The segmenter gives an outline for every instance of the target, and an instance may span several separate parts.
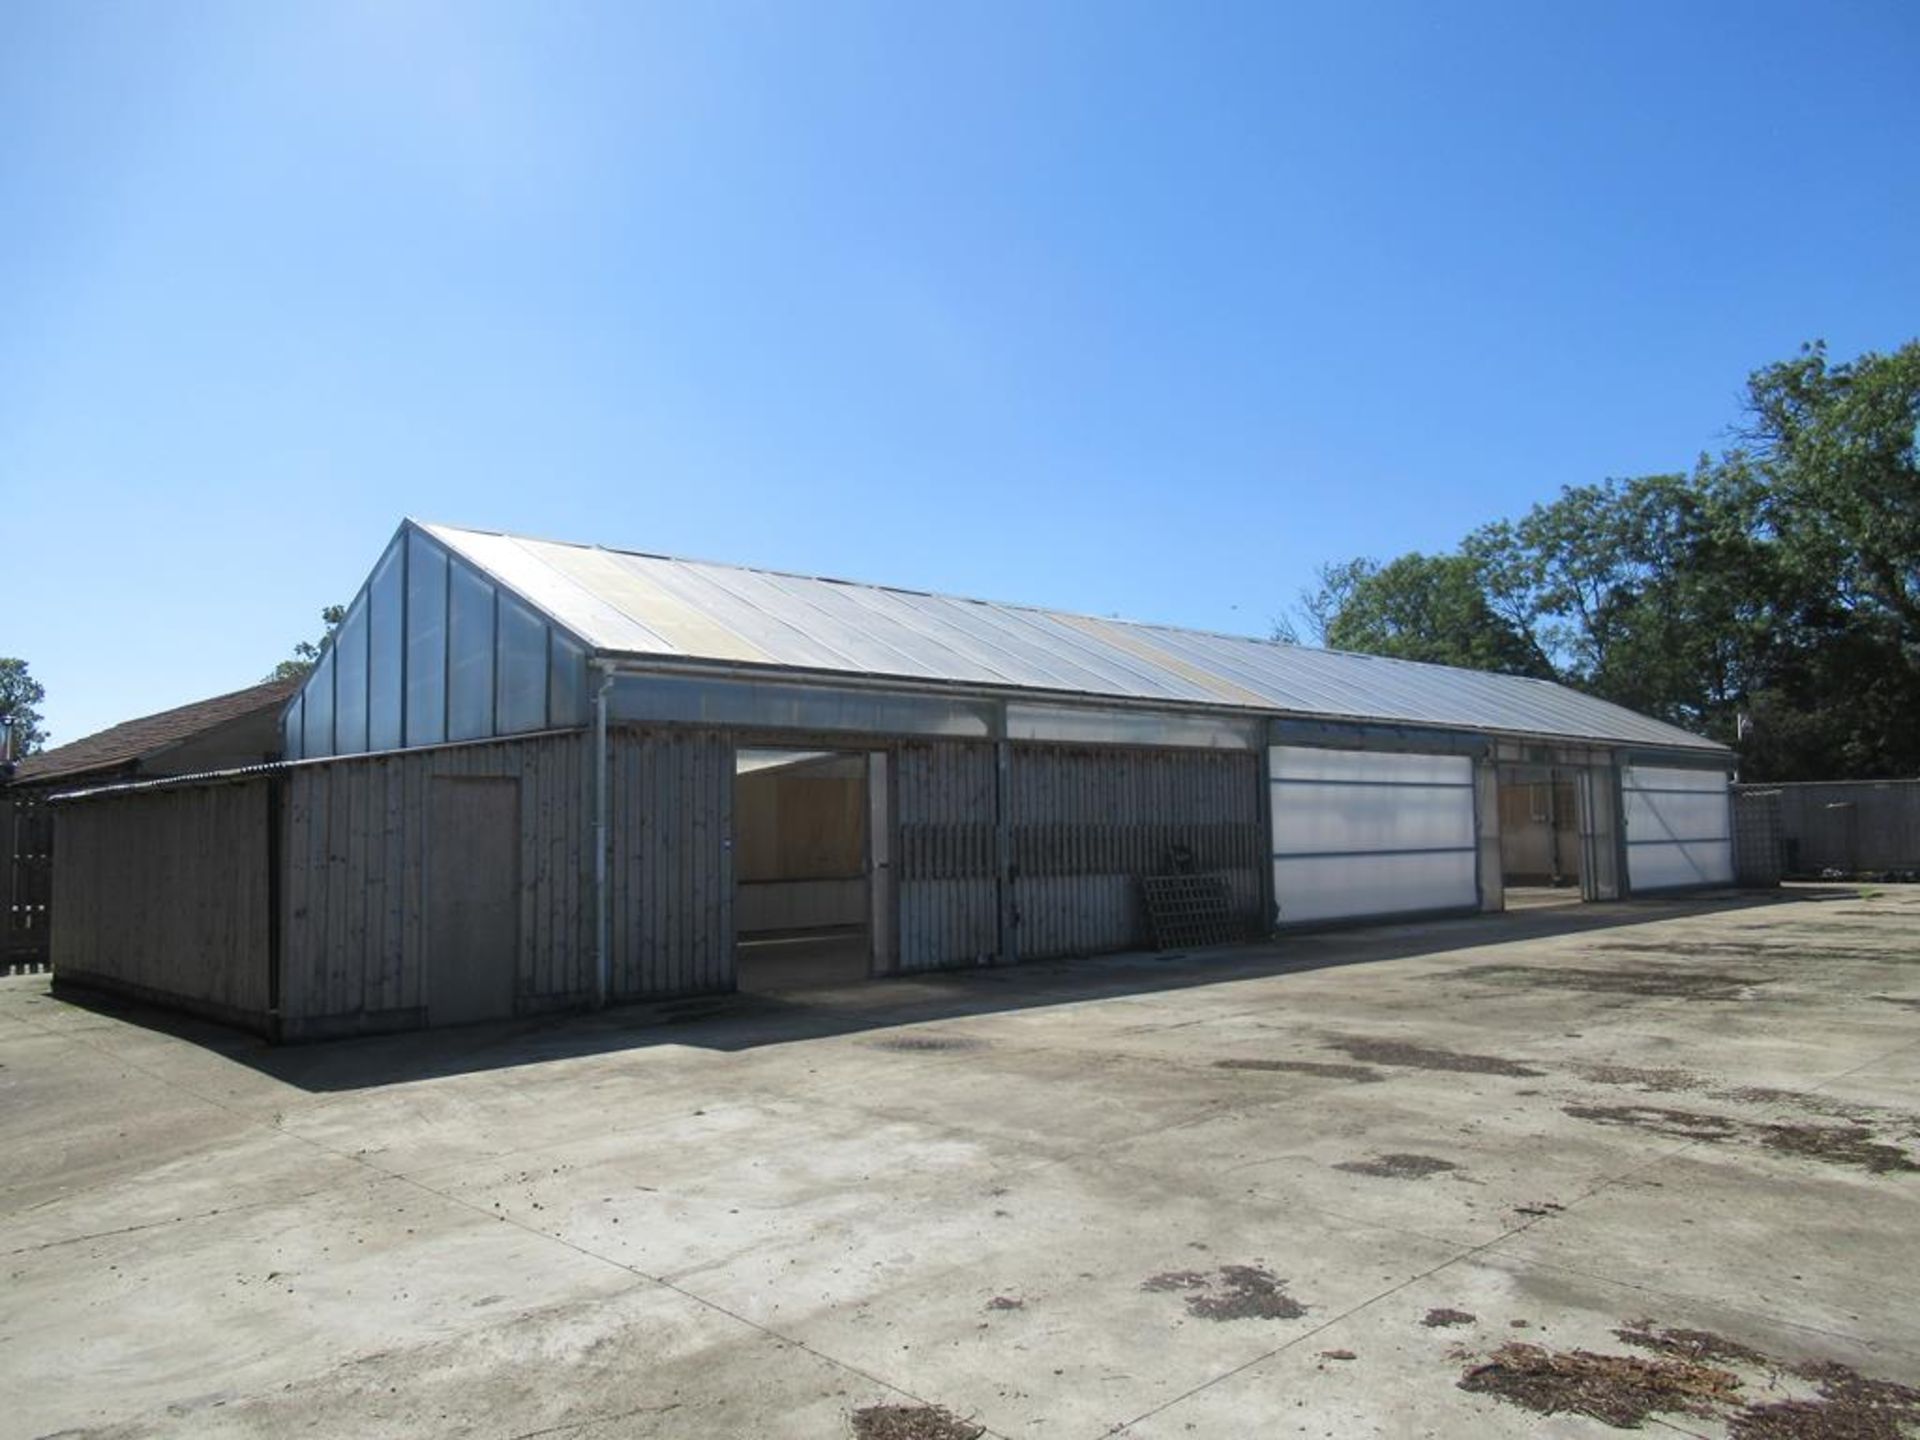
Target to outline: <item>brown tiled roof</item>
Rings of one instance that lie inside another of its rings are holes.
[[[26,757],[18,764],[13,782],[37,784],[93,772],[115,770],[190,739],[208,729],[265,710],[278,710],[299,689],[304,677],[272,681],[122,723],[70,743]]]

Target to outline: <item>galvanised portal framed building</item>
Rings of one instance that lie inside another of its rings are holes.
[[[1148,943],[1140,881],[1175,864],[1221,877],[1245,932],[1500,909],[1507,883],[1557,881],[1592,899],[1731,883],[1727,749],[1687,732],[1549,683],[1221,635],[406,521],[372,570],[325,655],[283,714],[284,761],[246,771],[72,796],[58,806],[57,980],[129,991],[293,1038],[448,1023],[591,1004],[717,992],[800,973],[895,974],[1121,950]]]

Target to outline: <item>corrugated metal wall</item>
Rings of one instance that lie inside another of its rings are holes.
[[[157,792],[110,795],[62,804],[54,810],[60,861],[53,873],[56,915],[52,947],[57,980],[115,990],[255,1028],[265,1028],[268,1008],[270,937],[269,913],[268,780],[254,779]]]
[[[716,731],[647,731],[621,727],[610,733],[612,848],[609,869],[613,997],[621,999],[727,990],[734,984],[732,830],[734,747],[730,736]]]
[[[1733,852],[1736,883],[1744,887],[1776,887],[1787,870],[1782,800],[1778,789],[1735,786],[1733,792]]]
[[[1015,745],[1012,755],[1011,801],[1018,949],[1022,959],[1108,952],[1147,945],[1149,937],[1139,894],[1138,877],[1164,872],[1173,846],[1190,848],[1197,871],[1226,874],[1250,928],[1258,921],[1266,859],[1260,811],[1261,791],[1258,755],[1244,751],[1126,749]]]
[[[1778,789],[1788,873],[1816,875],[1830,868],[1846,873],[1892,870],[1920,870],[1920,780],[1801,782],[1759,788]]]
[[[428,823],[432,780],[445,775],[517,778],[520,786],[519,961],[515,984],[515,1011],[536,1012],[583,998],[590,987],[589,885],[590,763],[585,735],[567,734],[338,760],[293,768],[285,777],[283,863],[282,1018],[288,1037],[428,1024],[426,987],[425,866],[460,863],[459,853],[432,856]]]
[[[998,951],[998,901],[994,849],[996,778],[993,746],[976,743],[903,744],[897,752],[894,801],[898,844],[894,859],[900,971],[911,972],[983,962]]]

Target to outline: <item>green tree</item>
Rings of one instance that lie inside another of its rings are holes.
[[[1777,555],[1757,527],[1759,492],[1748,469],[1740,463],[1702,461],[1691,474],[1665,474],[1566,488],[1557,499],[1536,506],[1516,524],[1487,527],[1468,539],[1467,551],[1482,556],[1483,570],[1497,577],[1490,602],[1513,623],[1532,633],[1564,681],[1638,710],[1732,739],[1740,697],[1753,682],[1777,618]]]
[[[1916,470],[1916,430],[1920,425],[1920,341],[1833,365],[1820,344],[1749,376],[1746,427],[1736,448],[1689,471],[1569,487],[1516,520],[1488,524],[1466,536],[1456,554],[1327,565],[1298,610],[1323,644],[1376,653],[1548,677],[1738,745],[1744,773],[1755,780],[1920,775],[1920,551],[1920,471]]]
[[[1308,607],[1326,612],[1322,638],[1327,647],[1548,679],[1554,672],[1530,633],[1494,612],[1477,560],[1465,553],[1429,556],[1415,552],[1378,567],[1368,560],[1334,570],[1345,589],[1315,596]]]
[[[1328,631],[1359,585],[1378,571],[1378,563],[1362,556],[1345,562],[1321,564],[1316,573],[1316,584],[1302,589],[1292,610],[1273,621],[1273,638],[1297,644],[1308,636],[1316,644],[1327,645]]]
[[[1748,381],[1748,442],[1768,482],[1767,519],[1800,569],[1835,583],[1835,602],[1885,626],[1911,665],[1920,666],[1920,468],[1916,467],[1916,430],[1920,425],[1920,339],[1886,355],[1869,352],[1848,363],[1828,364],[1824,343],[1810,344],[1794,359],[1757,370]]]
[[[1856,778],[1920,775],[1920,581],[1920,469],[1916,469],[1916,426],[1920,426],[1920,340],[1885,355],[1870,352],[1844,364],[1830,364],[1823,343],[1810,344],[1793,359],[1763,368],[1749,377],[1742,459],[1761,480],[1760,527],[1778,558],[1772,580],[1780,614],[1774,652],[1748,697],[1753,724],[1742,749],[1756,778]]]
[[[0,720],[9,723],[13,735],[12,746],[14,758],[21,758],[42,748],[48,734],[41,724],[43,717],[38,707],[45,699],[44,687],[32,678],[27,661],[17,658],[0,658]]]
[[[324,629],[318,641],[302,641],[295,645],[291,657],[282,661],[264,678],[269,682],[303,677],[310,672],[332,643],[334,634],[345,617],[345,606],[329,605],[321,611]]]

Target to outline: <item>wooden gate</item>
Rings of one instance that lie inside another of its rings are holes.
[[[52,823],[44,794],[36,790],[18,790],[0,796],[0,974],[42,973],[50,969],[50,942],[52,870]]]

